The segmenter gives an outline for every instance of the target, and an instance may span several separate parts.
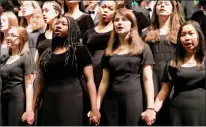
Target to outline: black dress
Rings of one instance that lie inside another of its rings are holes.
[[[145,8],[134,6],[132,6],[131,10],[132,10],[136,18],[138,29],[140,31],[138,31],[141,36],[142,32],[143,29],[148,27],[151,23],[149,15],[149,13]]]
[[[110,77],[109,86],[106,94],[104,100],[104,108],[106,116],[108,123],[109,126],[119,126],[117,125],[126,126],[135,126],[139,125],[140,118],[143,111],[143,100],[141,80],[141,73],[142,65],[150,65],[154,64],[152,53],[148,45],[146,43],[142,54],[140,55],[128,56],[130,55],[122,55],[104,56],[103,59],[102,63],[104,68],[108,68],[110,73]]]
[[[170,114],[173,127],[174,126],[206,126],[206,122],[205,117],[206,117],[205,112],[206,112],[205,108],[205,97],[206,93],[205,89],[206,73],[205,69],[194,67],[181,67],[180,71],[178,69],[171,66],[169,61],[165,67],[165,71],[162,80],[162,82],[171,82],[171,83],[174,87],[174,94],[173,94],[171,102],[172,101]]]
[[[80,81],[80,75],[72,64],[73,63],[72,58],[73,54],[71,51],[70,54],[69,60],[67,65],[65,65],[65,55],[68,53],[64,52],[66,53],[58,54],[52,54],[52,55],[47,65],[43,71],[44,75],[44,88],[42,98],[42,105],[39,116],[40,117],[38,125],[51,126],[82,126],[83,120],[83,110],[84,106],[83,99],[83,89],[82,85]],[[77,47],[76,51],[76,55],[78,64],[78,70],[82,69],[87,66],[92,65],[92,62],[91,57],[86,47],[82,46],[83,47]]]
[[[41,33],[43,34],[40,34],[37,40],[36,47],[37,51],[38,49],[39,57],[40,57],[43,52],[51,45],[52,41],[52,39],[48,39],[45,37],[45,33]]]
[[[88,30],[95,27],[94,21],[93,20],[90,15],[86,14],[84,14],[77,19],[76,20],[78,24],[81,31],[81,37],[83,37],[84,33]]]
[[[158,42],[145,42],[148,43],[150,47],[153,54],[154,59],[155,63],[155,64],[153,67],[153,79],[155,94],[155,98],[161,89],[161,81],[164,70],[167,60],[173,57],[175,52],[176,46],[177,45],[167,40],[166,39],[167,35],[160,35],[160,41]],[[167,126],[171,125],[169,115],[169,111],[170,101],[168,97],[164,104],[162,108],[158,114],[157,117],[156,121],[154,125],[158,126],[165,125],[163,126]],[[146,30],[145,33],[143,31],[143,34],[145,34],[148,32]]]
[[[32,57],[33,60],[35,60],[35,54],[37,50],[36,48],[37,40],[40,34],[44,33],[44,29],[39,29],[41,30],[36,30],[29,33],[28,43],[29,45],[30,53]]]
[[[101,33],[96,32],[94,28],[89,30],[84,34],[83,39],[83,44],[86,45],[90,52],[93,60],[94,75],[94,79],[96,87],[98,88],[102,78],[102,72],[101,63],[100,65],[102,57],[104,53],[105,48],[106,49],[108,42],[109,41],[111,32]]]
[[[15,62],[10,64],[6,64],[6,60],[4,63],[1,68],[2,87],[1,96],[2,94],[2,99],[3,119],[4,126],[18,126],[22,125],[21,118],[23,114],[25,111],[26,106],[25,87],[25,83],[24,76],[27,74],[33,73],[34,71],[34,64],[29,54],[24,54],[17,60]]]
[[[204,35],[206,38],[206,16],[202,10],[200,10],[194,13],[193,14],[191,19],[198,22],[200,25]]]

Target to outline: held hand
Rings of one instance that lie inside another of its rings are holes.
[[[146,125],[151,125],[155,122],[156,118],[156,112],[155,111],[151,109],[148,109],[144,112],[143,112],[141,116],[142,116],[142,120],[143,120],[148,124]]]
[[[94,125],[99,125],[100,121],[101,115],[99,111],[100,110],[93,110],[91,111],[87,114],[89,118],[89,122],[92,123],[96,124]]]
[[[28,123],[26,124],[32,125],[34,121],[34,111],[27,111],[23,113],[22,117],[22,121]]]

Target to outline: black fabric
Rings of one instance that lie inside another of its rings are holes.
[[[77,19],[76,20],[80,28],[81,32],[81,37],[83,37],[84,33],[88,30],[95,27],[94,21],[93,20],[89,14],[84,14]]]
[[[153,67],[153,76],[155,91],[155,95],[156,97],[161,88],[161,81],[164,70],[165,65],[167,61],[167,60],[171,59],[174,55],[176,48],[176,44],[174,44],[166,40],[166,36],[168,35],[160,35],[160,42],[153,43],[149,42],[148,43],[150,47],[153,54],[154,59],[155,63],[155,65]]]
[[[173,57],[176,49],[176,44],[173,43],[165,39],[167,35],[160,35],[160,41],[158,42],[152,43],[154,42],[145,42],[148,43],[150,47],[153,54],[154,59],[155,63],[155,64],[153,67],[153,78],[155,97],[156,97],[159,92],[161,88],[161,81],[163,74],[166,62]],[[165,99],[167,100],[163,106],[163,107],[158,114],[158,116],[155,123],[156,126],[163,126],[161,125],[167,126],[171,125],[169,115],[169,109],[170,103],[169,98]],[[144,38],[147,36],[148,30],[145,30],[142,35],[142,38]]]
[[[93,67],[94,79],[97,90],[98,88],[102,78],[102,74],[101,61],[103,55],[106,48],[108,44],[108,42],[110,38],[111,31],[109,32],[104,33],[100,33],[96,32],[94,28],[89,30],[84,34],[83,39],[83,44],[86,45],[91,54],[93,61]]]
[[[182,6],[183,12],[184,10],[185,18],[186,20],[190,20],[193,14],[194,13],[199,10],[197,7],[196,5],[195,7],[194,1],[191,1],[187,0],[189,1],[185,0],[180,0],[180,2]]]
[[[52,55],[47,66],[46,65],[46,69],[44,72],[45,84],[42,100],[43,101],[39,116],[39,121],[38,125],[62,126],[82,126],[83,124],[83,111],[84,107],[83,98],[83,89],[81,85],[81,82],[79,78],[79,73],[74,66],[72,66],[73,61],[72,60],[73,53],[71,51],[70,53],[70,57],[67,65],[65,67],[65,59],[66,51],[65,53],[59,54],[52,54]],[[87,66],[92,65],[92,62],[91,57],[86,47],[82,46],[81,47],[77,47],[76,52],[77,59],[78,61],[79,69],[81,72],[83,68]]]
[[[150,24],[151,20],[150,22],[150,17],[149,12],[145,9],[140,7],[132,6],[132,8],[134,15],[135,15],[138,27],[138,31],[140,35],[142,34],[142,30],[145,28],[147,28]]]
[[[29,32],[28,41],[28,42],[30,50],[31,55],[34,61],[35,54],[37,50],[36,47],[37,40],[40,34],[44,33],[44,29],[39,29],[41,30],[36,30],[31,32],[30,34]]]
[[[36,48],[38,51],[40,57],[44,51],[51,45],[52,41],[52,39],[48,39],[45,37],[45,33],[41,33],[43,34],[40,34],[37,40]]]
[[[108,90],[104,100],[105,101],[104,106],[105,112],[108,122],[109,125],[121,125],[123,126],[130,125],[134,126],[138,124],[141,114],[143,110],[143,101],[141,81],[140,82],[142,65],[150,65],[154,64],[153,57],[150,49],[148,45],[146,44],[145,43],[145,47],[142,53],[143,54],[138,55],[130,56],[126,54],[122,55],[104,56],[102,60],[102,67],[104,68],[108,68],[110,73],[110,78]]]
[[[198,11],[194,13],[193,14],[191,19],[198,22],[200,25],[204,35],[205,35],[206,38],[206,16],[202,10],[201,10],[199,11]]]
[[[162,82],[171,82],[171,83],[174,87],[174,93],[172,97],[170,114],[173,127],[174,126],[204,126],[206,125],[205,116],[205,93],[205,77],[206,77],[205,73],[205,69],[199,69],[196,67],[183,67],[179,70],[175,68],[170,65],[170,61],[169,60],[165,67],[165,70],[163,75]]]
[[[34,64],[29,54],[24,54],[17,60],[14,63],[10,64],[5,64],[6,60],[3,64],[1,68],[2,89],[1,93],[2,99],[3,120],[5,127],[6,125],[13,126],[22,125],[21,118],[25,109],[25,83],[24,76],[27,74],[33,73],[34,71]]]

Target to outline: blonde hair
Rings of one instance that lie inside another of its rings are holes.
[[[115,15],[113,19],[113,23],[114,21],[114,20],[117,14],[120,14],[127,18],[129,18],[127,19],[131,22],[131,26],[130,37],[129,35],[126,39],[129,43],[128,45],[130,50],[129,55],[136,55],[141,54],[144,47],[144,43],[140,37],[138,33],[138,27],[135,16],[132,11],[128,10],[130,9],[123,8],[121,8],[117,10]],[[116,33],[115,29],[113,29],[108,45],[106,49],[106,55],[110,56],[114,55],[114,52],[120,45],[118,34]]]
[[[19,55],[22,55],[29,52],[28,37],[28,33],[26,29],[26,28],[19,26],[15,26],[17,27],[13,27],[10,29],[16,29],[19,35],[20,44],[19,45]]]
[[[53,7],[55,11],[58,15],[61,15],[62,11],[62,9],[60,5],[61,4],[59,4],[55,1],[47,1],[43,4],[51,4]]]
[[[38,30],[45,27],[46,24],[45,23],[43,19],[43,16],[41,8],[38,2],[36,1],[28,1],[26,2],[31,2],[31,4],[34,10],[31,18],[31,24],[33,32],[34,30]],[[27,24],[25,19],[23,16],[22,19],[20,23],[21,26],[25,27],[29,24]]]
[[[18,26],[19,24],[18,25],[18,20],[16,16],[13,12],[9,11],[5,11],[7,12],[4,12],[0,15],[6,15],[8,19],[8,31],[11,27],[15,26]],[[2,41],[0,43],[1,44],[5,42],[6,42],[5,37],[3,37]]]
[[[178,13],[177,6],[175,4],[173,0],[170,0],[171,3],[173,8],[173,11],[170,17],[170,24],[168,33],[166,39],[170,41],[175,44],[177,43],[177,34],[181,24],[184,21],[181,21],[182,17],[181,18],[179,14]],[[147,36],[146,34],[145,42],[148,42],[155,43],[159,42],[160,38],[159,34],[160,34],[159,30],[160,26],[157,13],[156,12],[156,7],[158,3],[158,1],[157,1],[154,7],[154,9],[152,17],[151,26],[149,26]]]
[[[16,16],[13,12],[9,11],[5,11],[7,12],[3,12],[2,15],[6,15],[8,19],[8,26],[9,24],[8,29],[9,29],[13,26],[18,26],[18,20]]]

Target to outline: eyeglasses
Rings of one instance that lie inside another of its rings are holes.
[[[18,38],[20,37],[12,33],[9,34],[8,32],[6,35],[6,38],[10,37],[13,38]]]

